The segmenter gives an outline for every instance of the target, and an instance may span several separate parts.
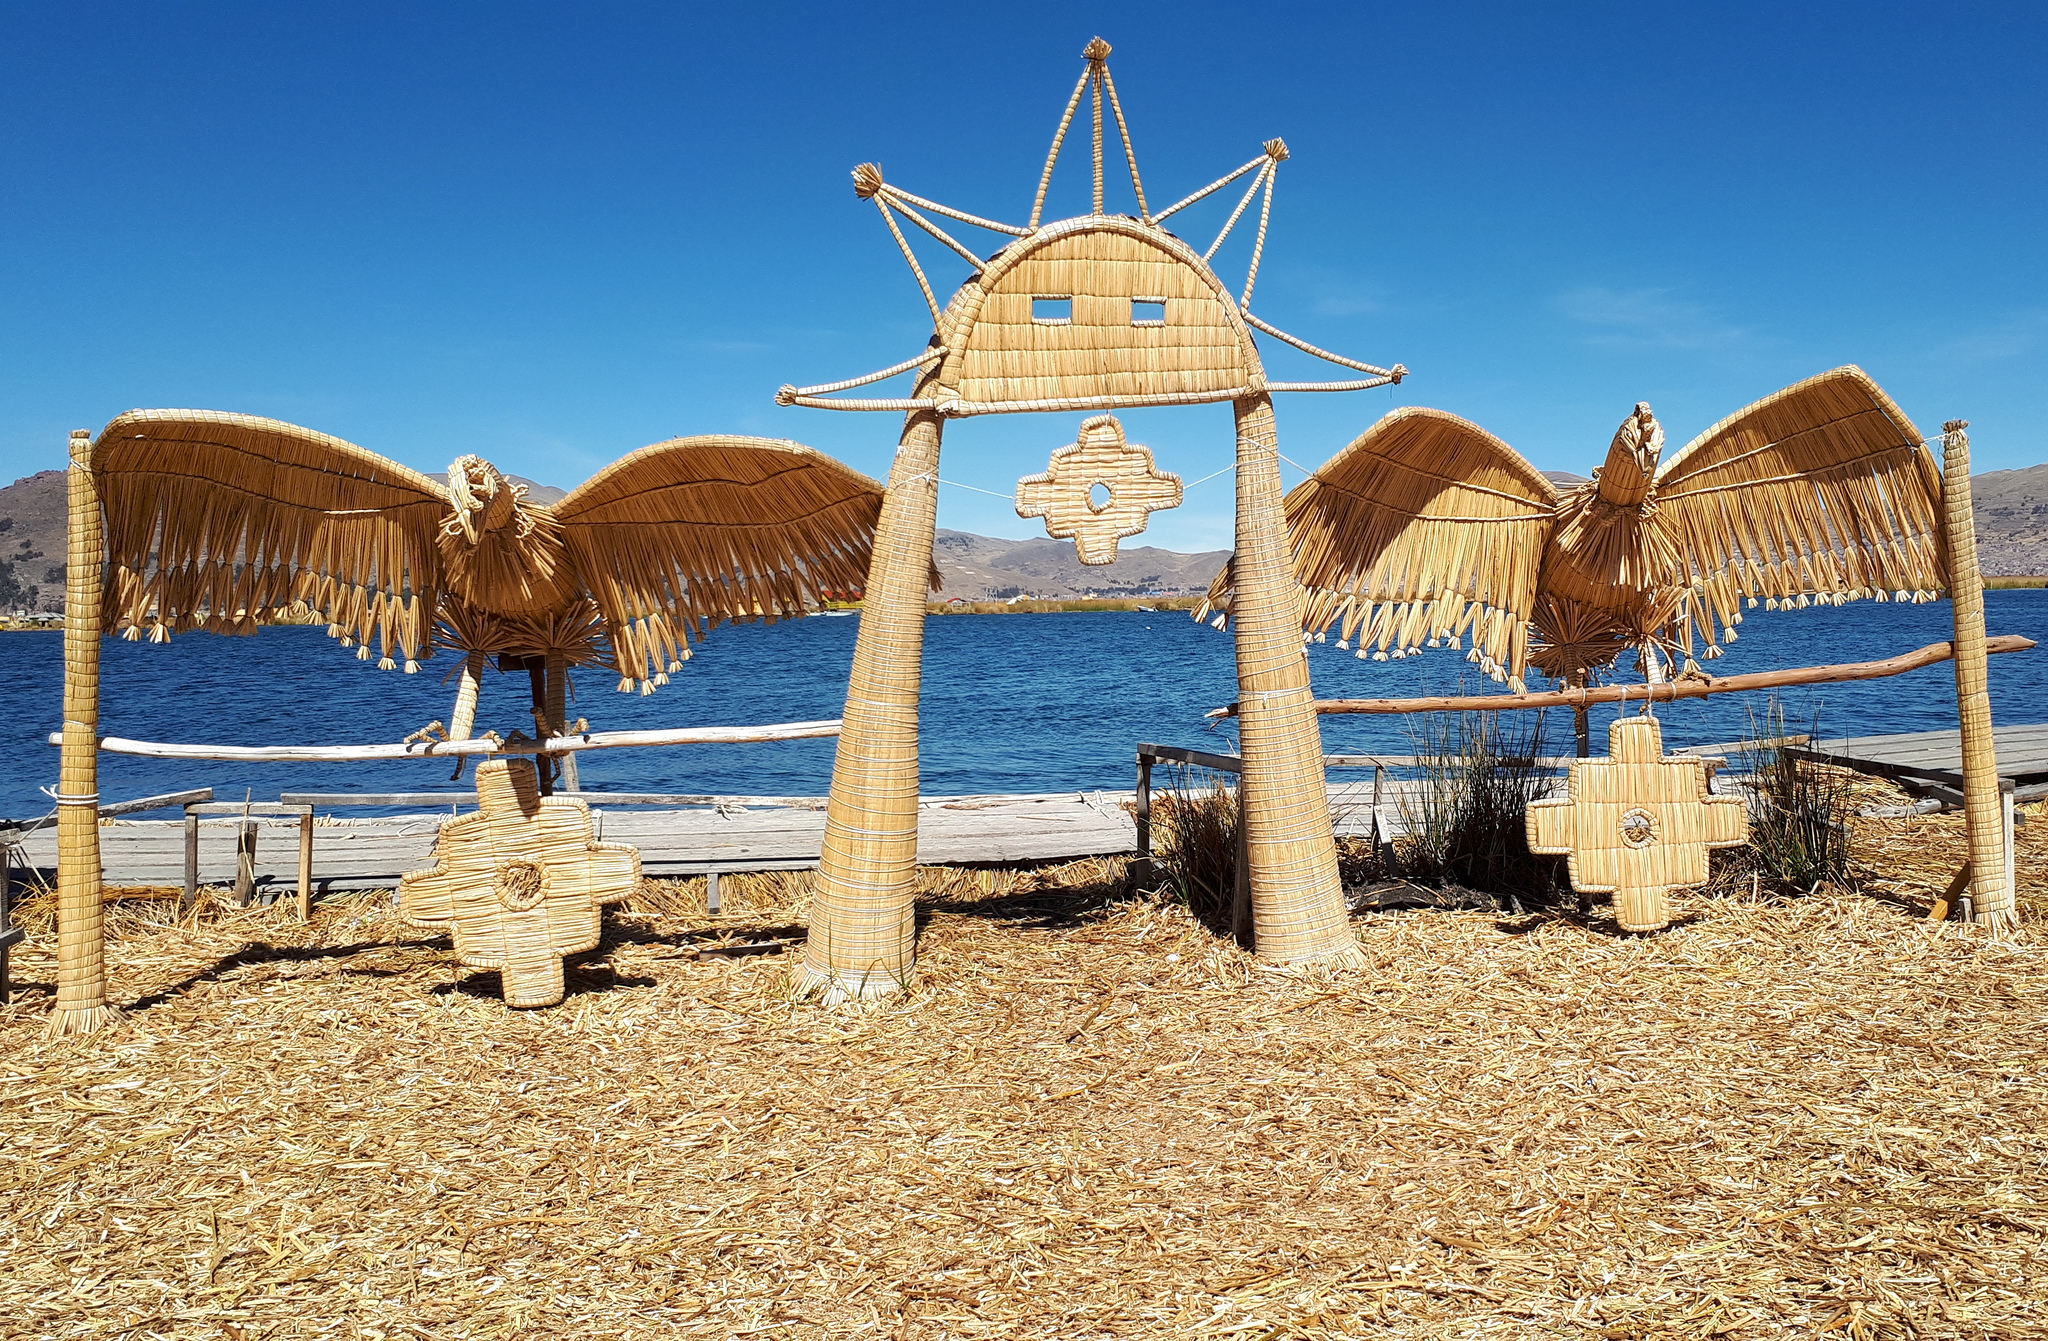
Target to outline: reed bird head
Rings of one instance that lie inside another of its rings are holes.
[[[486,533],[504,527],[513,521],[526,488],[508,480],[489,462],[475,455],[464,455],[452,463],[448,471],[448,489],[452,515],[445,528],[450,536],[460,535],[474,545]]]
[[[1632,414],[1622,422],[1612,442],[1605,464],[1595,475],[1602,499],[1618,505],[1640,504],[1649,494],[1664,442],[1664,433],[1647,402],[1638,402]]]

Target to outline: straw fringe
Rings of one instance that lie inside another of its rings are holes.
[[[338,637],[414,661],[430,652],[428,622],[439,599],[437,532],[450,507],[447,488],[427,477],[339,439],[275,420],[203,410],[130,411],[109,423],[99,436],[94,468],[105,496],[113,626],[154,641],[195,629],[247,635],[300,600],[327,620]]]
[[[678,438],[642,449],[618,461],[551,508],[570,558],[603,616],[619,672],[648,688],[681,666],[693,633],[699,640],[713,624],[796,617],[834,592],[863,587],[882,493],[877,482],[809,448],[790,442],[727,436]]]
[[[1469,638],[1484,663],[1520,676],[1526,625],[1535,611],[1539,550],[1549,536],[1558,495],[1547,479],[1502,441],[1464,419],[1428,408],[1403,408],[1389,414],[1286,496],[1288,539],[1301,588],[1302,628],[1316,633],[1341,623],[1343,640],[1358,639],[1359,650],[1401,656],[1434,640]],[[1234,610],[1235,559],[1216,579],[1196,618]]]
[[[1710,646],[1731,633],[1743,598],[1836,604],[1868,597],[1925,600],[1948,589],[1939,470],[1911,421],[1862,369],[1847,365],[1789,387],[1716,424],[1669,460],[1655,478],[1660,523],[1682,556],[1688,627]]]

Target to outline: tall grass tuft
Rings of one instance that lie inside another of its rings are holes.
[[[1847,887],[1852,883],[1849,827],[1838,817],[1847,784],[1847,774],[1793,756],[1787,749],[1787,722],[1783,705],[1774,694],[1766,703],[1761,716],[1753,709],[1749,713],[1751,746],[1738,757],[1747,779],[1751,831],[1749,844],[1729,850],[1717,866],[1718,884],[1768,884],[1783,892],[1808,893],[1827,883]],[[1817,716],[1808,731],[1812,738],[1819,738]]]
[[[1541,718],[1524,728],[1502,722],[1498,713],[1419,714],[1409,727],[1419,765],[1418,787],[1402,804],[1407,834],[1395,844],[1395,873],[1410,880],[1457,884],[1473,890],[1538,902],[1553,902],[1567,886],[1562,860],[1530,853],[1526,837],[1526,809],[1531,800],[1546,793],[1552,781],[1535,761],[1544,755]]]
[[[1154,791],[1152,818],[1154,865],[1160,893],[1185,905],[1200,923],[1225,935],[1231,930],[1237,858],[1238,802],[1219,774],[1206,774],[1198,781],[1195,770],[1176,766],[1166,785]]]

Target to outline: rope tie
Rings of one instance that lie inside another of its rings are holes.
[[[100,794],[96,791],[90,794],[78,795],[61,794],[51,787],[39,787],[41,792],[52,799],[57,806],[97,806],[100,801]]]

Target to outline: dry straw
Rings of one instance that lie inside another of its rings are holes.
[[[917,873],[926,928],[915,991],[898,1007],[827,1014],[790,1007],[782,942],[803,934],[801,902],[728,900],[721,918],[694,911],[702,881],[670,892],[669,909],[615,913],[599,950],[571,961],[564,1007],[508,1014],[489,973],[461,968],[448,941],[406,928],[380,897],[321,902],[312,923],[208,894],[183,920],[172,897],[109,904],[109,974],[126,1019],[88,1042],[38,1038],[54,957],[49,899],[27,901],[22,999],[0,1013],[10,1143],[0,1153],[11,1224],[0,1301],[11,1331],[36,1336],[478,1336],[1041,1338],[1615,1336],[2025,1337],[2047,1322],[2035,1280],[2048,1231],[2032,1173],[2047,1156],[2048,974],[2029,925],[2007,940],[1919,916],[1969,852],[1961,815],[1852,822],[1878,897],[1676,899],[1677,925],[1661,937],[1619,938],[1605,915],[1389,912],[1354,923],[1374,972],[1321,984],[1267,971],[1174,906],[1120,897],[1115,867]],[[2048,889],[2048,822],[2019,829],[2025,911]]]

